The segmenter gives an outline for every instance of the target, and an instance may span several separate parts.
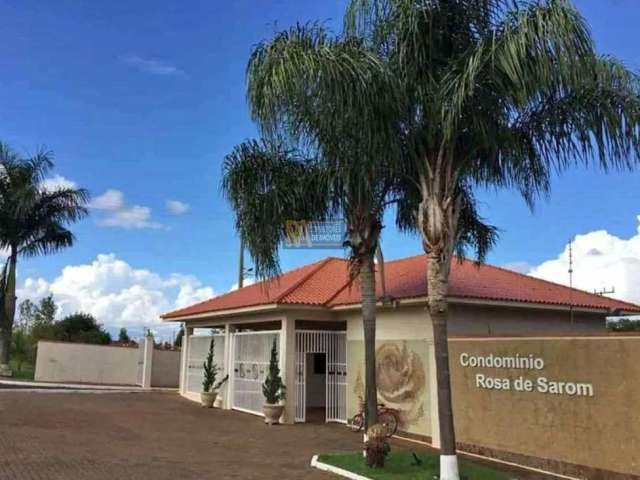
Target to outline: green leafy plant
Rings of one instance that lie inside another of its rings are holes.
[[[268,372],[262,387],[263,394],[268,404],[276,404],[286,398],[286,388],[280,375],[280,369],[278,363],[278,354],[276,348],[276,340],[274,339],[271,352]]]
[[[203,381],[202,386],[205,393],[211,392],[216,380],[217,373],[219,372],[219,368],[215,362],[214,364],[214,356],[215,348],[214,339],[212,338],[210,343],[209,348],[208,354],[206,360],[203,364],[204,373],[203,374]],[[216,385],[217,388],[220,384]]]

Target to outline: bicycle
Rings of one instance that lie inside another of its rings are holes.
[[[378,403],[378,422],[384,426],[386,430],[386,437],[388,438],[392,436],[397,432],[398,422],[397,410],[387,407],[382,403]],[[366,404],[361,398],[360,405],[360,410],[351,420],[351,429],[355,432],[361,431],[364,427],[365,421]]]

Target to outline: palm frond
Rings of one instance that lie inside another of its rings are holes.
[[[458,219],[457,237],[455,243],[455,251],[458,258],[461,259],[465,258],[470,250],[472,251],[476,262],[479,264],[484,262],[488,253],[497,242],[499,235],[498,229],[494,226],[486,223],[484,219],[479,214],[476,200],[469,185],[461,184],[458,188],[458,195],[460,208]]]
[[[222,189],[236,216],[236,228],[244,242],[254,262],[256,276],[262,279],[272,277],[280,273],[278,249],[287,236],[287,223],[291,221],[312,220],[321,220],[330,216],[326,178],[320,168],[309,159],[299,156],[298,152],[287,149],[281,144],[264,140],[260,141],[250,140],[239,145],[224,159]]]
[[[0,143],[0,248],[14,248],[19,254],[28,256],[52,253],[72,245],[74,238],[66,226],[83,218],[88,214],[87,205],[90,196],[86,190],[62,187],[50,192],[40,184],[53,166],[51,153],[43,151],[30,158],[23,158],[12,150],[5,144]]]

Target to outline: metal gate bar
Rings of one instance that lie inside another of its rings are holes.
[[[322,353],[326,354],[325,395],[325,417],[327,422],[335,422],[346,423],[346,332],[306,330],[296,331],[296,398],[295,421],[300,422],[306,422],[306,354],[311,353]]]
[[[225,367],[225,334],[216,334],[212,335],[193,335],[189,336],[188,345],[187,374],[186,391],[199,394],[202,390],[203,374],[203,365],[206,359],[211,339],[214,339],[214,344],[215,348],[214,355],[214,361],[223,373]]]
[[[233,368],[231,374],[232,402],[232,408],[238,410],[263,416],[262,409],[264,402],[262,387],[268,368],[272,346],[275,338],[277,351],[279,351],[279,338],[280,330],[276,331],[240,332],[231,334],[232,342],[232,362]]]

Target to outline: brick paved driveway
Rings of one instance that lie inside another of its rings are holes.
[[[267,427],[258,417],[229,411],[203,409],[173,393],[33,393],[0,391],[0,479],[30,480],[81,479],[199,479],[333,479],[331,475],[310,468],[309,463],[313,453],[352,451],[358,448],[359,436],[338,425],[304,425]]]

